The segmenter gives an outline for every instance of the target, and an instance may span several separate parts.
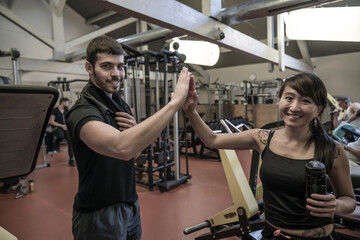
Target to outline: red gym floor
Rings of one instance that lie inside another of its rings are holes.
[[[189,157],[189,170],[192,177],[186,183],[166,192],[162,192],[156,187],[150,192],[146,186],[138,184],[137,188],[141,209],[143,232],[143,240],[188,240],[208,231],[208,228],[189,235],[183,235],[183,229],[200,223],[231,205],[231,198],[221,162],[213,159],[201,159]],[[47,161],[52,166],[43,168],[35,169],[26,180],[33,179],[35,183],[35,191],[15,200],[15,193],[0,194],[0,226],[21,240],[72,240],[71,225],[73,199],[76,192],[78,179],[76,168],[68,165],[68,156],[66,151],[57,153],[52,156],[47,155]],[[185,157],[181,154],[181,161],[182,173],[185,173]],[[242,152],[240,156],[250,158],[249,152]],[[355,231],[355,239],[360,239],[360,231]],[[43,161],[40,153],[38,163],[42,165]],[[249,166],[243,166],[245,173],[249,170]],[[227,239],[234,240],[239,238],[233,237]]]
[[[156,187],[150,192],[146,186],[138,184],[137,189],[141,210],[143,233],[143,240],[180,240],[193,239],[207,230],[202,230],[187,236],[183,234],[183,229],[200,223],[231,205],[231,199],[221,162],[213,159],[200,159],[189,157],[189,171],[192,176],[187,182],[166,192],[162,192]],[[60,152],[51,156],[47,154],[47,161],[52,166],[44,168],[36,169],[28,176],[27,180],[33,179],[35,183],[35,191],[17,199],[14,193],[0,194],[0,226],[21,240],[72,240],[71,225],[73,199],[77,189],[78,178],[76,168],[68,165],[68,157],[67,152]],[[185,157],[181,154],[181,168],[185,167]],[[42,164],[41,153],[37,164]],[[185,169],[180,172],[185,173]],[[229,239],[239,239],[235,237]]]

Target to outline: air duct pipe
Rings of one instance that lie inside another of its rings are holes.
[[[268,1],[260,0],[252,0],[232,6],[223,10],[221,15],[222,17],[222,22],[227,25],[233,25],[240,22],[256,18],[275,15],[281,13],[312,6],[318,5],[329,2],[336,1],[334,0],[266,0]]]

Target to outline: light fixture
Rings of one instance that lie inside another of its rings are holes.
[[[185,63],[192,64],[210,66],[212,66],[216,64],[219,58],[220,54],[220,50],[218,45],[204,41],[188,40],[181,40],[178,38],[173,38],[173,40],[170,44],[170,51],[175,51],[177,47],[178,52],[185,55],[186,57]],[[174,44],[176,46],[174,49]]]
[[[302,40],[311,40],[334,41],[341,41],[360,42],[360,7],[324,7],[322,8],[316,8],[302,9],[289,12],[286,22],[286,35],[289,39]]]

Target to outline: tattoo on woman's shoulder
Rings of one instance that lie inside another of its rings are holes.
[[[269,136],[270,130],[268,130],[260,129],[258,132],[258,136],[260,140],[260,142],[264,144],[265,145],[267,145],[268,138]]]
[[[311,236],[312,237],[318,238],[322,237],[321,238],[326,236],[326,227],[324,226],[319,228],[318,228],[314,230],[315,229],[304,230],[303,234],[301,234],[305,237]]]
[[[340,144],[338,143],[336,143],[336,145],[335,158],[339,157],[340,153],[340,149],[344,147]]]

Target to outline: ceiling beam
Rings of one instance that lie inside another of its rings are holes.
[[[274,35],[275,29],[274,16],[268,16],[267,19],[267,37],[266,42],[269,47],[274,48],[275,43],[274,42]],[[269,68],[269,72],[273,72],[274,70],[274,64],[270,62],[271,63],[268,63]]]
[[[54,43],[53,54],[53,58],[54,60],[63,61],[65,60],[65,51],[64,46],[65,38],[64,23],[62,11],[63,11],[63,7],[62,5],[64,1],[60,1],[56,2],[55,0],[51,0],[50,4],[51,20],[51,30],[53,38]],[[59,13],[59,12],[61,8],[61,13]]]
[[[210,85],[210,76],[201,66],[193,64],[189,64],[189,66],[199,74],[198,78],[200,78],[204,81],[205,79],[206,84]]]
[[[217,44],[222,47],[228,48],[236,52],[254,57],[263,60],[279,64],[278,51],[257,40],[246,35],[189,7],[175,0],[158,0],[154,1],[142,0],[134,0],[130,1],[124,0],[106,0],[102,1],[92,0],[85,0],[91,2],[124,15],[131,16],[172,30],[181,34],[187,34],[196,38]],[[312,67],[301,61],[286,55],[285,56],[285,66],[296,71],[303,71],[312,72]],[[219,36],[220,31],[225,34],[225,38],[220,41]]]
[[[55,42],[50,39],[47,37],[37,29],[20,18],[15,14],[11,11],[0,4],[0,14],[19,27],[30,34],[34,37],[48,46],[52,48],[54,48]]]
[[[50,5],[51,5],[54,7],[54,11],[57,17],[62,17],[63,13],[63,10],[65,6],[66,2],[66,0],[49,0],[51,1]]]
[[[277,30],[278,44],[278,48],[279,66],[279,70],[281,71],[285,71],[285,63],[286,65],[285,58],[285,32],[284,17],[282,13],[277,15]]]
[[[93,24],[104,19],[116,14],[116,12],[112,11],[107,11],[103,13],[102,13],[91,18],[87,19],[85,23],[89,25]]]
[[[311,58],[306,41],[302,40],[297,40],[297,42],[299,49],[304,61],[311,66],[313,65],[311,59]]]
[[[88,74],[85,70],[84,63],[66,63],[57,61],[41,60],[22,57],[18,59],[19,65],[18,70],[24,72],[40,72],[49,73],[66,74],[77,75],[88,76]],[[0,69],[5,70],[13,70],[12,65],[11,57],[0,57]]]
[[[210,16],[221,21],[221,6],[222,8],[221,0],[202,0],[202,13],[206,15],[206,16]]]
[[[65,50],[69,50],[71,48],[83,43],[86,43],[96,37],[103,35],[107,33],[123,27],[127,25],[137,21],[137,19],[131,17],[115,23],[107,26],[95,31],[85,35],[73,40],[69,41],[65,43]]]

